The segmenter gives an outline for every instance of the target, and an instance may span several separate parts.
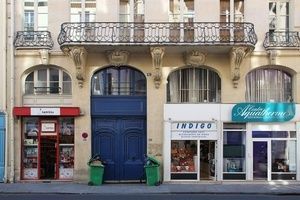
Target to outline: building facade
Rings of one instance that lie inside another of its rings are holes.
[[[139,181],[143,175],[145,154],[155,156],[160,162],[164,181],[176,181],[275,180],[300,181],[300,159],[296,152],[300,150],[299,107],[299,81],[300,41],[298,33],[300,29],[300,2],[293,0],[106,0],[16,0],[14,7],[14,73],[15,79],[14,86],[14,164],[11,175],[16,181],[37,180],[55,180],[88,181],[88,160],[95,155],[99,155],[106,162],[104,180],[116,182],[129,181]]]

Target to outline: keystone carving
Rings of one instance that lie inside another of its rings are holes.
[[[49,63],[49,50],[47,49],[43,49],[39,50],[39,51],[41,59],[41,63],[44,65],[48,65]]]
[[[231,51],[231,76],[233,83],[234,88],[237,88],[239,79],[240,79],[240,67],[242,63],[243,60],[251,50],[252,49],[250,49],[246,47],[233,47]]]
[[[268,51],[269,55],[269,61],[271,65],[276,65],[276,63],[277,51],[275,50],[270,50]]]
[[[166,48],[160,47],[151,47],[150,50],[152,58],[152,63],[154,70],[153,77],[156,90],[157,89],[158,89],[161,83],[162,75],[162,60],[164,55],[165,49]]]
[[[108,51],[107,54],[108,60],[110,65],[117,66],[124,65],[128,64],[129,52],[127,51],[119,50],[115,50],[113,51]]]
[[[86,65],[87,53],[86,49],[84,47],[80,47],[76,46],[75,47],[71,47],[66,53],[70,56],[73,61],[76,68],[76,79],[77,77],[79,87],[83,87],[83,83],[85,79],[85,69]]]
[[[191,65],[196,66],[203,65],[205,62],[206,58],[205,54],[201,52],[196,50],[192,50],[192,51],[185,53],[184,58],[185,56],[185,61],[186,65]]]

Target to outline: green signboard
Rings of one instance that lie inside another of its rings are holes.
[[[293,103],[239,103],[234,106],[232,110],[232,121],[241,122],[283,122],[291,120],[294,117],[295,113],[295,104]]]

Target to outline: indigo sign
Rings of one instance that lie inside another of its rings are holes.
[[[295,113],[295,104],[291,103],[239,103],[234,106],[232,110],[232,121],[241,122],[283,122],[291,120],[294,117]]]

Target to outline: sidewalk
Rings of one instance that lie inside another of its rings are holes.
[[[79,183],[51,182],[53,183],[20,183],[6,184],[0,183],[0,193],[44,193],[77,194],[91,194],[95,193],[108,194],[180,194],[191,193],[212,194],[257,194],[290,195],[294,194],[300,195],[300,183],[275,182],[273,183],[244,183],[240,182],[236,183],[232,183],[228,182],[224,183],[207,183],[189,184],[181,183],[183,184],[165,183],[159,186],[148,186],[145,184],[105,184],[98,186],[88,186],[87,184]]]

